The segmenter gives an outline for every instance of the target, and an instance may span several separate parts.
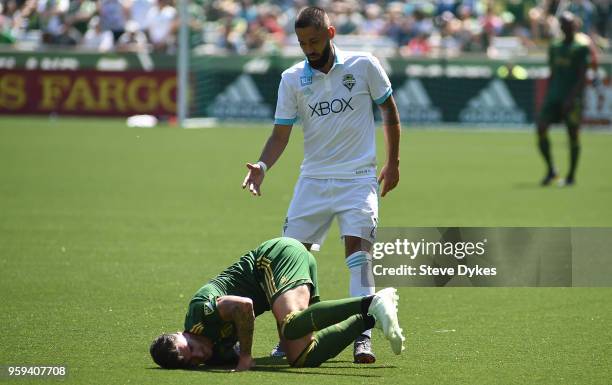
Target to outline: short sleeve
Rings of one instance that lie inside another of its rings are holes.
[[[297,100],[294,89],[292,88],[287,76],[282,76],[278,91],[277,101],[274,124],[291,125],[295,123],[297,116]]]
[[[376,104],[381,104],[392,94],[392,89],[390,81],[386,73],[382,67],[378,59],[374,56],[370,56],[368,65],[367,74],[369,88],[371,97]]]
[[[202,299],[193,300],[189,305],[188,311],[185,319],[184,330],[193,334],[204,335],[204,330],[208,331],[212,328],[216,328],[223,323],[218,312],[216,301],[216,297],[213,296]]]

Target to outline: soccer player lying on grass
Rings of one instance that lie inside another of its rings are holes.
[[[397,317],[397,306],[398,296],[393,288],[384,289],[370,296],[319,302],[316,260],[299,241],[289,238],[277,238],[265,242],[245,255],[198,290],[190,302],[185,320],[184,331],[160,336],[153,341],[150,350],[153,360],[163,368],[189,368],[209,363],[226,364],[237,361],[236,370],[248,370],[256,364],[251,355],[255,317],[271,309],[276,319],[281,343],[286,350],[289,364],[295,367],[315,367],[337,355],[364,331],[376,326],[382,330],[395,354],[401,354],[404,339]],[[239,342],[239,353],[231,349]]]

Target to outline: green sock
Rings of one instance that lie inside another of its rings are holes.
[[[324,329],[328,327],[339,323],[354,315],[360,314],[373,320],[373,317],[367,315],[367,310],[372,300],[373,296],[366,297],[357,297],[337,300],[323,301],[315,304],[300,312],[290,314],[283,323],[281,330],[284,337],[289,340],[301,338],[311,332]]]
[[[580,151],[580,145],[578,141],[579,140],[570,140],[570,169],[567,176],[568,179],[574,179],[576,169],[578,162]]]
[[[373,317],[364,318],[362,314],[351,316],[351,317],[337,324],[328,327],[317,332],[312,343],[302,354],[294,364],[297,366],[310,367],[315,367],[336,356],[348,346],[360,335],[366,330],[370,329],[374,326],[374,321]]]
[[[554,173],[554,168],[551,154],[550,149],[550,143],[548,137],[544,136],[545,137],[540,137],[538,141],[538,145],[540,152],[546,163],[549,175],[550,174]]]

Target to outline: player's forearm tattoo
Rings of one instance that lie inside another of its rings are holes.
[[[240,343],[240,349],[241,353],[251,354],[254,329],[255,316],[253,310],[237,306],[232,310],[232,317],[237,330],[237,336]]]

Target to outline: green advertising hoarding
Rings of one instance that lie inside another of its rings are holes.
[[[516,61],[511,65],[506,61],[488,59],[483,57],[457,59],[381,58],[381,63],[389,75],[400,114],[404,122],[416,124],[449,123],[462,123],[470,125],[505,124],[529,124],[533,122],[545,93],[548,71],[543,57]],[[195,56],[190,61],[191,83],[189,116],[215,118],[272,121],[276,103],[277,89],[282,71],[303,59],[296,57],[268,56]],[[0,51],[0,112],[11,113],[48,113],[49,109],[39,109],[36,102],[29,103],[27,109],[11,110],[6,106],[10,101],[12,89],[7,77],[10,71],[31,71],[39,76],[55,71],[72,71],[90,76],[93,71],[113,74],[142,72],[144,76],[167,77],[176,67],[176,56],[153,54],[108,54],[65,52],[24,52]],[[588,123],[609,125],[612,120],[612,90],[610,86],[611,60],[603,60],[599,72],[604,81],[603,93],[598,93],[590,84],[585,91],[584,119]],[[104,115],[125,115],[134,111],[128,109],[114,108],[104,109]],[[93,90],[92,96],[97,104],[102,104],[104,95],[100,95]],[[520,80],[512,76],[512,67],[521,71]],[[41,92],[36,88],[27,90],[28,94],[37,95]],[[159,108],[139,113],[159,114]],[[62,113],[79,114],[79,109],[73,109]],[[87,114],[96,113],[90,109]]]

